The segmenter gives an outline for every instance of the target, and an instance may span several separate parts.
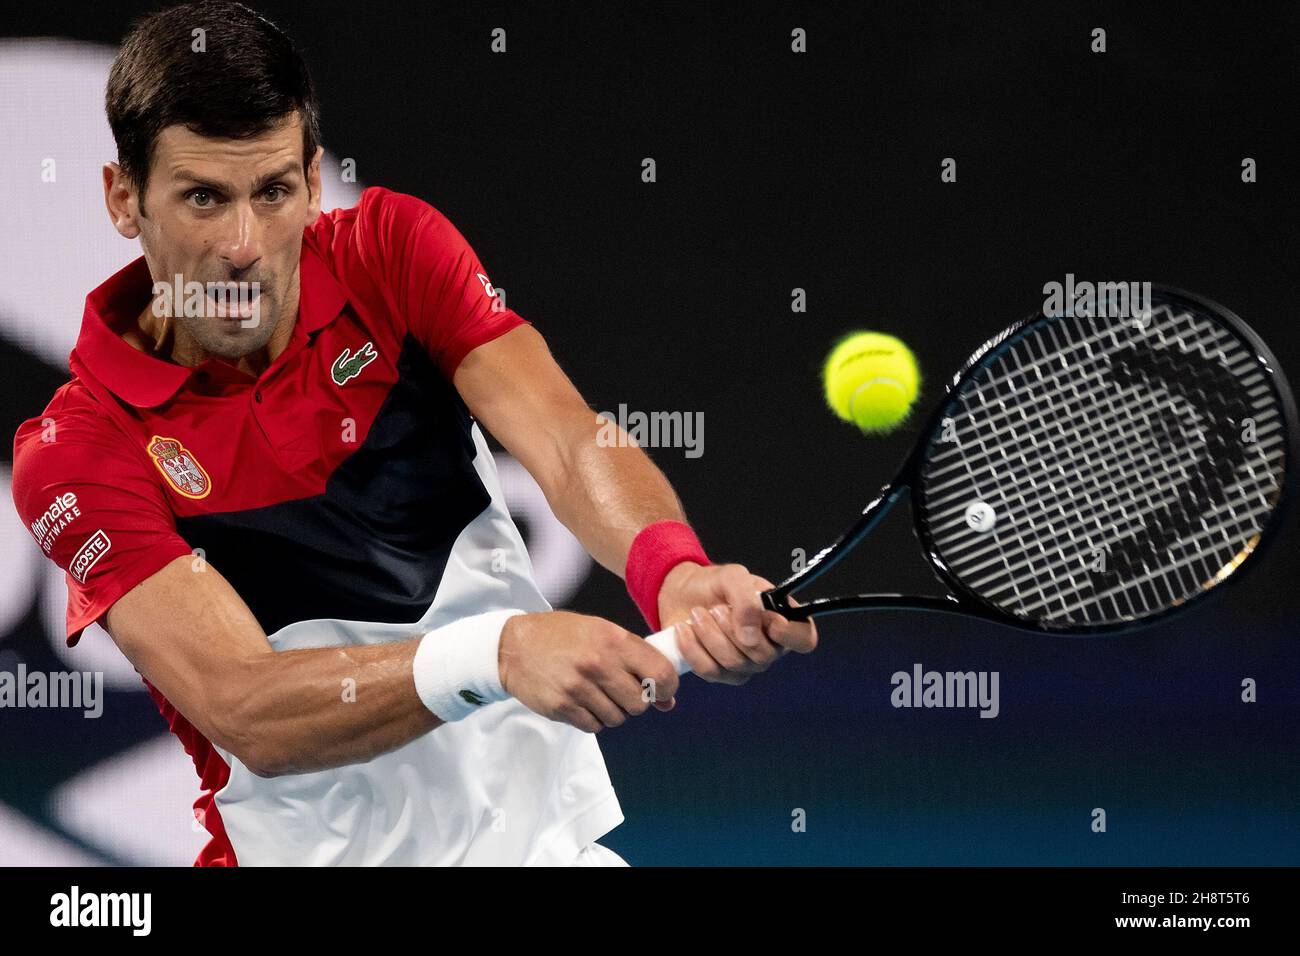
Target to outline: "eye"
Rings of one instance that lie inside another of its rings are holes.
[[[270,202],[277,203],[284,199],[288,194],[287,188],[278,184],[267,187],[264,191],[263,196]]]
[[[195,189],[189,191],[186,195],[186,199],[197,208],[209,208],[216,202],[211,192],[203,189]]]

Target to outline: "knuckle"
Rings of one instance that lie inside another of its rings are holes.
[[[718,582],[725,589],[729,591],[737,587],[748,575],[741,565],[732,563],[720,566],[718,570]]]
[[[728,669],[736,665],[740,656],[729,642],[719,636],[711,636],[702,642],[703,647],[719,668]]]
[[[594,679],[602,672],[603,666],[602,658],[599,654],[589,653],[579,657],[575,664],[575,672],[584,679]]]
[[[733,651],[722,655],[718,658],[718,662],[723,670],[730,671],[742,671],[748,667],[752,666],[752,661],[741,653]]]
[[[626,640],[627,634],[624,629],[610,622],[604,622],[604,626],[597,631],[597,642],[599,646],[612,650],[617,648]]]
[[[570,699],[574,698],[584,690],[588,685],[588,681],[586,677],[576,670],[575,672],[565,677],[560,683],[560,688],[565,697]]]

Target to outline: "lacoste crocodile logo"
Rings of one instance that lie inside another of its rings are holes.
[[[331,370],[333,381],[340,386],[359,375],[364,368],[379,356],[374,349],[372,342],[367,342],[352,355],[350,348],[346,348],[335,361]]]

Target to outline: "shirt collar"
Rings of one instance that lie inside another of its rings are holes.
[[[151,356],[133,347],[121,337],[121,331],[138,316],[152,296],[153,280],[143,255],[102,283],[87,296],[80,333],[73,354],[104,386],[127,403],[140,408],[158,407],[173,398],[194,372],[215,360],[189,368]],[[324,328],[341,312],[347,300],[346,293],[311,246],[305,240],[300,260],[300,301],[294,340]]]
[[[312,245],[304,241],[300,262],[300,297],[298,321],[304,333],[314,333],[332,322],[342,311],[347,301],[347,295]]]

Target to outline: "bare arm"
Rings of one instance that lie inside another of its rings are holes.
[[[520,326],[469,352],[454,374],[453,383],[471,411],[536,478],[554,512],[600,564],[622,578],[633,539],[647,525],[664,519],[684,521],[681,503],[663,474],[634,442],[599,443],[602,424],[552,357],[541,335],[531,326]],[[690,623],[678,636],[679,646],[699,677],[729,683],[740,683],[769,666],[783,650],[811,651],[817,643],[813,624],[790,621],[763,608],[758,592],[773,585],[737,564],[707,566],[684,560],[671,568],[660,587],[658,606],[660,625]]]
[[[631,442],[603,447],[596,440],[602,424],[553,358],[542,336],[531,326],[521,326],[469,353],[455,372],[454,384],[471,411],[537,480],[554,512],[601,565],[621,577],[633,539],[644,526],[662,519],[685,521],[681,503],[664,475],[642,450]]]
[[[234,754],[254,772],[266,776],[323,769],[364,760],[393,749],[441,724],[416,694],[412,670],[418,639],[367,646],[274,651],[248,607],[221,574],[209,565],[201,572],[193,570],[191,558],[180,557],[134,588],[113,605],[105,619],[107,630],[132,664],[211,742]]]
[[[390,751],[442,725],[418,695],[412,666],[421,637],[376,645],[275,651],[245,603],[214,567],[196,573],[189,557],[177,558],[114,603],[105,619],[107,629],[130,662],[207,738],[262,776],[309,772],[362,761]],[[628,715],[639,715],[652,705],[661,710],[671,709],[678,678],[665,659],[636,636],[603,619],[564,612],[545,612],[512,617],[501,633],[498,664],[505,691],[538,714],[590,732],[622,724]],[[655,682],[657,699],[648,699],[642,689],[647,677]]]

